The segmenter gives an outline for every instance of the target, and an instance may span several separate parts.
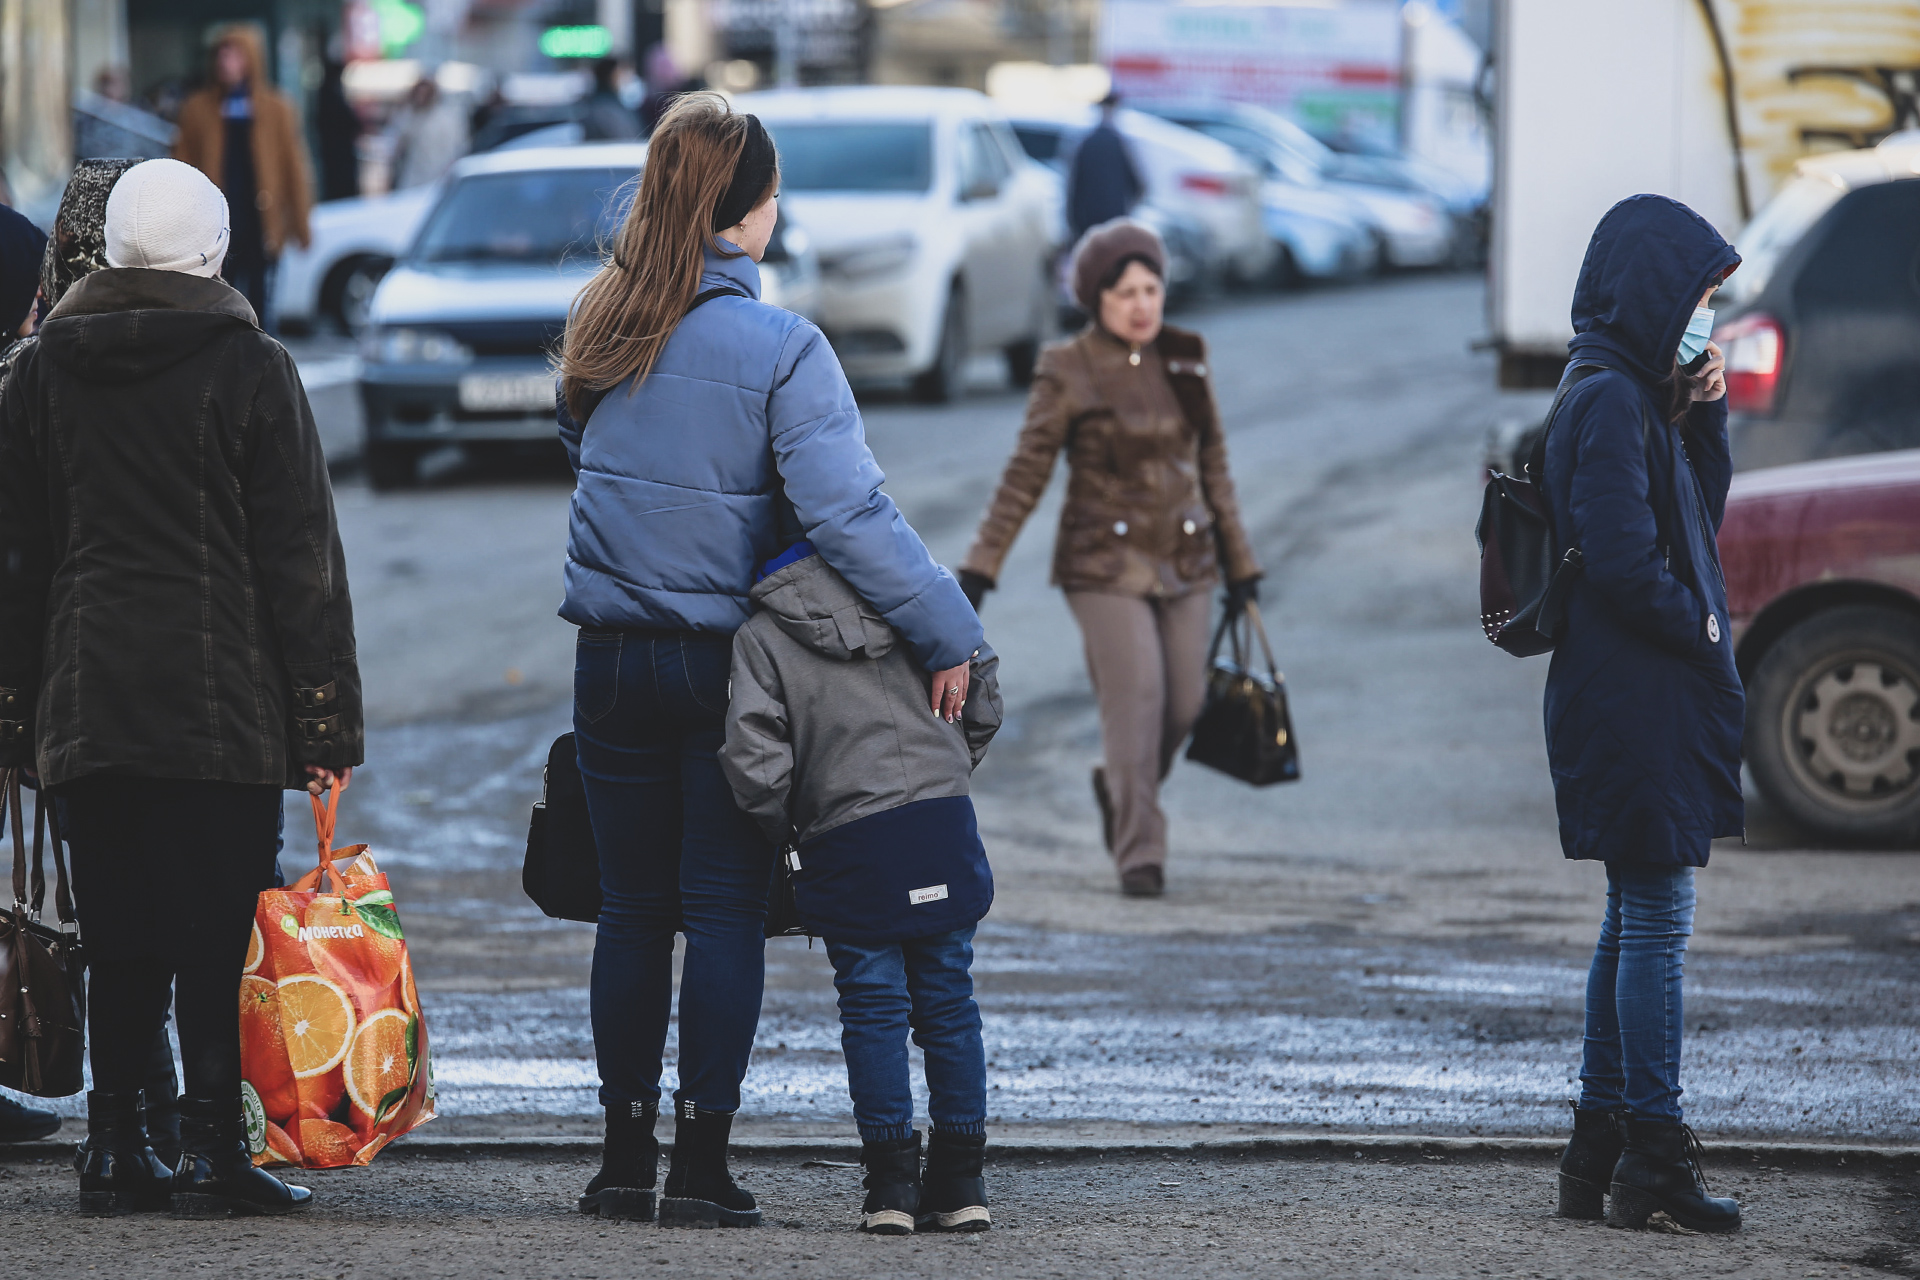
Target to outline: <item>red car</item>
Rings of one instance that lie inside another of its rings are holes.
[[[1740,473],[1733,480],[1719,542],[1734,623],[1737,662],[1748,692],[1745,755],[1757,786],[1770,802],[1819,834],[1846,843],[1920,843],[1920,449],[1822,460]]]

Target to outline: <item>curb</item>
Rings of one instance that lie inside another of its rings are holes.
[[[1492,1163],[1508,1160],[1545,1164],[1559,1155],[1565,1140],[1557,1138],[1426,1137],[1394,1135],[1298,1135],[1198,1141],[1125,1139],[1064,1141],[1051,1138],[1023,1138],[1016,1133],[993,1140],[990,1152],[1001,1161],[1082,1163],[1117,1158],[1148,1160],[1181,1157],[1223,1162],[1256,1160],[1375,1161],[1416,1160]],[[1862,1173],[1920,1173],[1920,1147],[1735,1141],[1713,1142],[1707,1149],[1708,1162],[1723,1166],[1756,1163],[1790,1169],[1828,1169]],[[400,1159],[596,1157],[602,1147],[598,1137],[467,1137],[420,1135],[402,1138],[386,1149]],[[751,1139],[734,1143],[730,1150],[737,1159],[781,1158],[852,1163],[858,1159],[858,1144],[851,1140],[831,1142],[810,1138]],[[0,1164],[49,1159],[71,1160],[76,1141],[48,1140],[0,1145]]]

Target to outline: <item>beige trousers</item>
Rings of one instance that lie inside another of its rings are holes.
[[[1120,873],[1141,865],[1163,866],[1167,856],[1166,822],[1157,793],[1200,710],[1204,696],[1206,651],[1212,612],[1210,590],[1198,589],[1172,600],[1070,591],[1066,598],[1082,632],[1087,663],[1099,706],[1107,784],[1114,811],[1114,859]]]

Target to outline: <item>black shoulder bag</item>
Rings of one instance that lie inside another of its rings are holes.
[[[83,957],[63,849],[63,837],[54,802],[42,789],[37,796],[30,897],[22,807],[21,769],[0,770],[0,823],[11,813],[13,909],[0,911],[0,1084],[39,1097],[66,1097],[84,1089],[86,994]],[[39,921],[46,891],[43,855],[50,826],[56,875],[54,899],[58,928],[49,927]]]
[[[1544,464],[1547,439],[1564,397],[1582,379],[1607,367],[1586,362],[1568,369],[1530,452],[1525,479],[1495,472],[1485,487],[1482,510],[1475,532],[1481,555],[1480,589],[1482,626],[1492,644],[1521,658],[1547,652],[1555,647],[1570,590],[1582,569],[1582,554],[1575,546],[1559,559],[1544,492]]]

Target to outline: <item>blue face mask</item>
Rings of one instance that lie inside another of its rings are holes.
[[[1705,351],[1713,328],[1715,312],[1707,307],[1696,307],[1678,346],[1678,360],[1683,367],[1696,359]]]

